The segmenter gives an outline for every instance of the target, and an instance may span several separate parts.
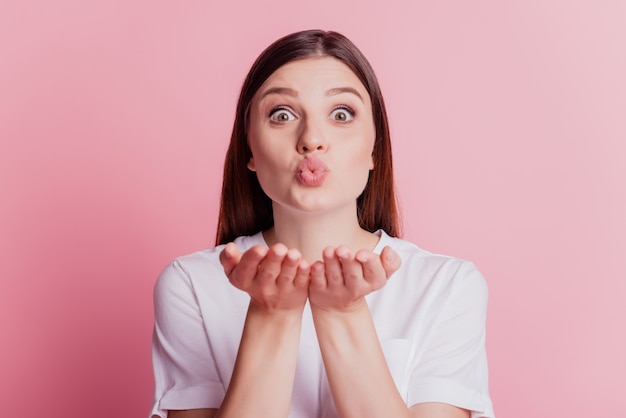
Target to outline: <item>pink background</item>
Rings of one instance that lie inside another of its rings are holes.
[[[254,57],[272,40],[291,31],[315,27],[338,30],[351,37],[370,59],[379,76],[388,103],[406,237],[426,249],[475,260],[490,285],[488,336],[492,397],[500,418],[615,416],[623,414],[625,364],[626,276],[623,269],[626,246],[626,1],[570,0],[367,2],[358,1],[274,2],[36,1],[3,1],[0,7],[0,400],[3,417],[140,417],[148,414],[153,388],[150,359],[153,282],[169,259],[213,244],[223,155],[228,141],[238,89]]]

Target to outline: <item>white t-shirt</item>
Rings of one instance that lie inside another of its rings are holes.
[[[408,406],[424,402],[442,402],[470,410],[473,418],[494,418],[489,394],[485,336],[487,288],[483,277],[471,262],[426,252],[407,241],[391,237],[379,230],[380,239],[374,251],[379,254],[389,244],[399,255],[403,264],[382,289],[366,296],[384,354],[398,390]],[[231,378],[249,303],[249,295],[232,286],[224,273],[218,257],[223,245],[218,247],[178,258],[166,267],[155,285],[155,326],[153,338],[153,364],[155,376],[155,398],[151,415],[166,417],[169,409],[219,408]],[[303,314],[301,337],[289,418],[337,418],[323,364],[308,303]],[[255,245],[266,245],[261,233],[251,236],[234,240],[242,252]]]

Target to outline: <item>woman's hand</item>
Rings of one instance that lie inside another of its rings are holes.
[[[364,304],[364,296],[383,287],[390,276],[400,267],[401,261],[398,255],[388,246],[384,248],[380,256],[368,250],[360,250],[354,254],[348,247],[342,246],[335,249],[331,247],[325,248],[323,252],[323,262],[318,261],[311,266],[311,281],[309,287],[309,298],[311,306],[319,309],[349,312]]]
[[[242,254],[234,243],[228,243],[220,255],[220,261],[229,280],[235,287],[248,293],[251,298],[251,306],[268,312],[290,310],[302,310],[308,296],[310,266],[301,256],[300,252],[294,249],[288,250],[283,244],[277,244],[268,249],[262,246],[252,247]]]
[[[263,246],[252,247],[242,254],[234,243],[228,243],[220,254],[220,261],[231,284],[249,294],[250,301],[236,358],[231,379],[217,416],[224,417],[288,417],[297,363],[303,311],[307,299],[310,268],[308,263],[302,259],[300,252],[280,244],[273,245],[270,249]]]

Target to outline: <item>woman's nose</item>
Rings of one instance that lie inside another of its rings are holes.
[[[328,145],[322,128],[310,120],[303,121],[299,135],[297,147],[299,153],[310,153],[316,151],[325,151]]]

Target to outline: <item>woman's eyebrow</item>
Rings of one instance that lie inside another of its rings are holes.
[[[288,95],[294,97],[294,98],[298,96],[298,93],[294,90],[290,88],[284,87],[271,87],[263,92],[261,96],[261,99],[271,94]]]
[[[326,94],[328,96],[332,96],[344,93],[350,93],[356,95],[363,103],[364,101],[362,96],[355,88],[349,87],[336,87],[338,88],[333,88],[327,91]]]
[[[296,98],[299,96],[296,90],[286,87],[271,87],[264,91],[261,96],[261,99],[271,94],[286,95]],[[349,93],[353,94],[359,98],[363,103],[364,100],[361,94],[355,88],[346,86],[347,87],[338,87],[330,89],[326,91],[326,96],[333,96],[345,93]]]

